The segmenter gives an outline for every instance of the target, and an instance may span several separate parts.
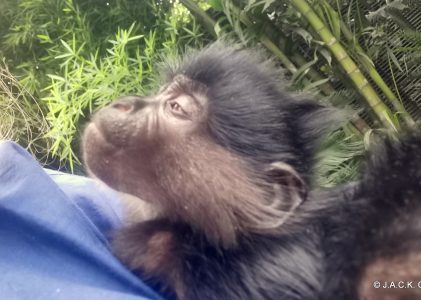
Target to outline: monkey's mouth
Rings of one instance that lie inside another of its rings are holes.
[[[85,131],[85,135],[87,139],[88,143],[89,141],[89,139],[92,138],[97,139],[104,143],[109,143],[107,140],[107,139],[100,129],[98,125],[94,122],[90,122],[86,128]]]
[[[105,152],[110,154],[118,152],[120,147],[112,142],[111,143],[112,139],[104,134],[100,127],[98,127],[93,121],[85,128],[83,142],[84,140],[83,146],[84,154],[91,154],[89,153],[100,154],[97,152]]]
[[[117,128],[108,128],[107,126],[103,126],[102,123],[97,120],[94,120],[86,127],[85,132],[86,132],[85,139],[89,138],[93,139],[93,142],[97,143],[101,146],[106,146],[104,147],[112,148],[115,152],[122,148],[128,146],[128,142],[129,140],[127,134],[124,134],[124,130],[118,130]],[[119,132],[123,131],[123,133]]]

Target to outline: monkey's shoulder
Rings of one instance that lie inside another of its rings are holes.
[[[314,299],[316,291],[321,290],[322,259],[320,252],[321,243],[316,228],[308,227],[300,233],[300,237],[289,235],[278,237],[253,234],[239,238],[237,247],[227,250],[213,245],[203,236],[186,224],[173,222],[164,219],[144,222],[132,225],[116,233],[114,241],[117,256],[132,269],[140,275],[148,274],[148,278],[143,278],[154,284],[168,283],[175,288],[177,295],[184,295],[184,299]],[[163,286],[164,292],[167,293],[167,286]]]

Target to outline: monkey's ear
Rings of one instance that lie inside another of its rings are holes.
[[[273,189],[273,206],[274,206],[286,212],[292,212],[306,200],[308,188],[305,182],[293,167],[288,164],[281,162],[273,162],[267,169],[267,174],[269,181],[272,185]]]

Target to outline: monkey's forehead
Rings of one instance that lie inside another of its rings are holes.
[[[232,45],[222,42],[216,42],[201,50],[187,53],[182,59],[169,70],[170,80],[179,74],[182,74],[191,79],[205,84],[208,86],[222,86],[236,83],[244,87],[244,84],[249,84],[253,86],[263,84],[267,88],[269,85],[278,86],[280,74],[274,66],[273,62],[265,58],[261,51],[255,49],[249,50],[242,49],[237,45]]]
[[[209,89],[205,84],[199,81],[193,79],[181,73],[182,74],[176,74],[172,79],[171,85],[172,84],[176,86],[177,86],[187,93],[194,93],[198,94],[205,95],[208,93],[208,89]]]

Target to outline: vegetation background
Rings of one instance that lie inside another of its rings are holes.
[[[288,87],[292,91],[310,93],[322,102],[349,110],[353,116],[351,121],[331,134],[319,150],[315,181],[316,186],[330,186],[356,178],[362,155],[373,134],[384,131],[394,132],[421,119],[421,0],[230,0],[142,0],[0,0],[0,139],[12,139],[25,146],[45,165],[77,173],[81,171],[79,145],[81,129],[91,113],[123,94],[147,94],[157,86],[156,67],[164,57],[182,54],[188,48],[199,48],[221,37],[229,38],[248,46],[259,45],[285,69]]]

